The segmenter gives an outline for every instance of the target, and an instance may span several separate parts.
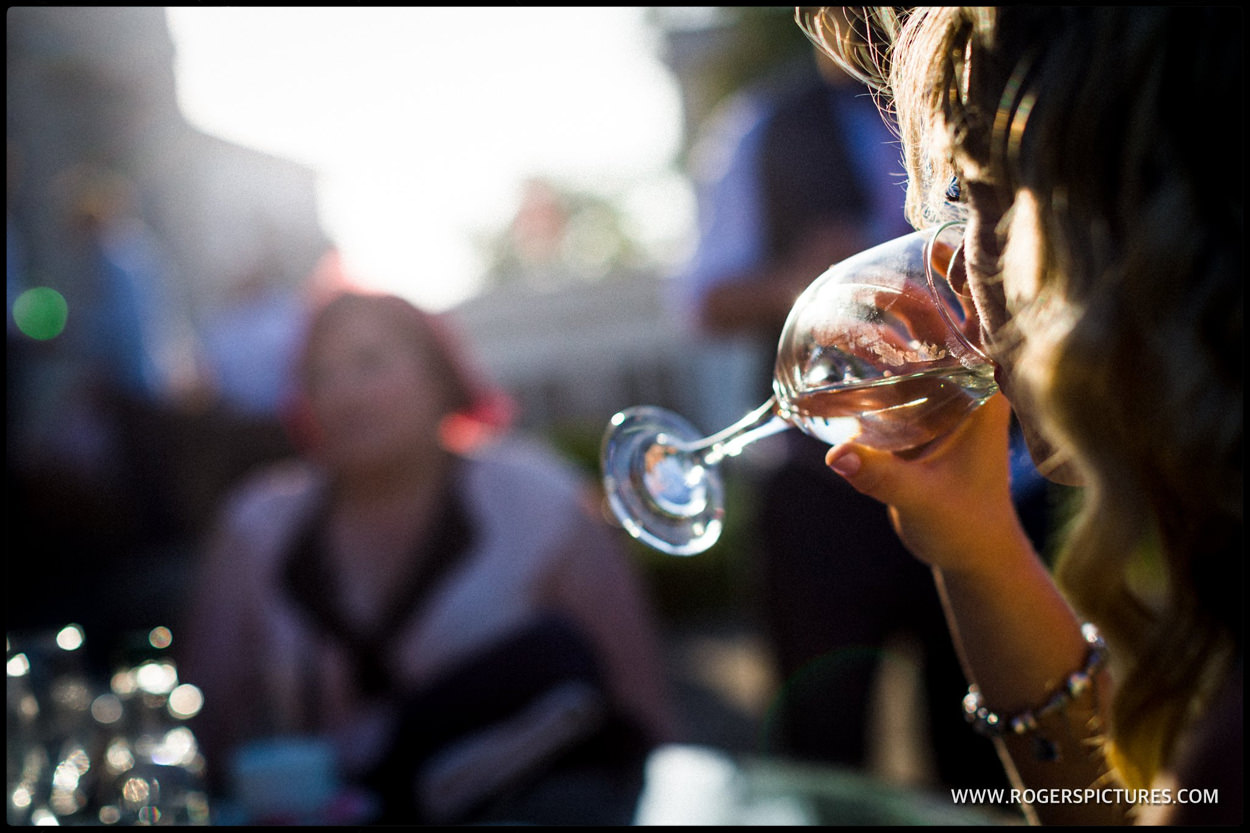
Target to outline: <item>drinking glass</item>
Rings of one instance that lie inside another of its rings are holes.
[[[703,552],[717,541],[723,526],[724,492],[719,463],[761,438],[795,427],[833,446],[851,439],[877,449],[897,452],[914,449],[945,435],[996,392],[992,363],[979,346],[980,323],[967,290],[963,262],[963,223],[952,222],[896,238],[835,264],[809,286],[793,304],[779,340],[770,399],[736,423],[706,438],[679,414],[653,406],[635,406],[613,415],[600,447],[603,481],[611,510],[630,535],[657,549],[676,556]]]

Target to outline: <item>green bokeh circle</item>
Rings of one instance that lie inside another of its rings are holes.
[[[68,316],[68,305],[63,295],[56,290],[49,287],[34,287],[21,293],[13,303],[12,314],[15,323],[21,332],[35,340],[48,340],[60,335],[65,328]]]

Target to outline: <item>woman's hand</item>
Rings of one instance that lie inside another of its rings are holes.
[[[1019,523],[1011,500],[1008,443],[1010,407],[1004,395],[995,394],[950,435],[914,453],[902,455],[848,443],[831,448],[825,461],[857,490],[888,504],[891,520],[900,539],[917,558],[941,569],[960,571],[993,566],[1001,557],[1005,541],[1018,542]]]

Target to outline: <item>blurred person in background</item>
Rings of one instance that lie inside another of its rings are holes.
[[[848,38],[845,19],[816,10],[798,10],[807,32],[886,94],[901,127],[909,174],[908,214],[918,228],[964,219],[966,279],[1001,391],[951,436],[907,458],[848,442],[829,451],[827,463],[858,489],[886,503],[902,541],[934,572],[972,684],[963,705],[974,728],[996,739],[1016,787],[1039,798],[1027,811],[1047,823],[1241,824],[1244,792],[1244,181],[1237,172],[1245,141],[1237,109],[1244,100],[1244,12],[1236,7],[1000,6],[869,10]],[[1034,457],[1048,477],[1083,484],[1082,504],[1052,571],[1034,553],[1010,501],[1006,457],[1008,419],[1013,412],[1024,425]]]
[[[241,248],[238,264],[226,273],[219,299],[199,323],[202,406],[184,422],[185,441],[178,450],[181,467],[196,476],[181,478],[177,486],[185,528],[193,538],[200,536],[212,525],[224,494],[253,470],[293,455],[296,450],[283,419],[295,394],[295,360],[313,301],[322,290],[323,274],[334,275],[337,252],[331,248],[311,273],[296,282],[284,278],[280,235],[267,229],[263,221],[256,221],[261,243]]]
[[[179,442],[174,418],[195,394],[196,347],[188,316],[176,293],[168,251],[141,216],[137,186],[125,173],[104,165],[82,162],[59,171],[48,192],[62,249],[78,279],[59,284],[67,308],[61,331],[13,339],[15,372],[7,382],[11,398],[8,470],[14,484],[9,496],[21,539],[33,544],[30,556],[15,565],[14,584],[22,588],[9,609],[14,622],[50,627],[76,620],[104,638],[91,641],[92,654],[118,631],[162,621],[164,586],[145,561],[146,551],[168,542],[177,532],[177,504],[171,495],[168,450]],[[33,284],[43,275],[23,258],[9,266],[20,284]],[[151,585],[122,599],[129,577],[143,570]]]
[[[918,649],[927,720],[920,723],[932,738],[921,738],[921,749],[934,749],[938,779],[946,784],[987,786],[1002,774],[990,742],[968,735],[961,714],[948,705],[965,684],[929,573],[900,544],[880,503],[855,491],[823,465],[826,444],[795,430],[783,436],[780,459],[766,466],[758,481],[756,597],[782,687],[764,728],[768,754],[863,768],[869,764],[874,682],[889,648],[898,638],[909,638]],[[803,55],[729,100],[706,129],[692,156],[699,197],[700,236],[694,258],[682,277],[685,306],[692,324],[706,335],[755,338],[766,365],[760,379],[769,381],[778,339],[794,299],[818,276],[837,261],[912,230],[904,217],[903,167],[897,141],[867,90],[826,56],[810,47]]]
[[[84,256],[85,287],[74,308],[81,321],[68,331],[84,367],[79,389],[97,408],[112,456],[103,466],[130,478],[143,544],[177,535],[180,519],[167,473],[170,466],[169,449],[179,446],[179,413],[196,408],[202,382],[199,347],[184,300],[178,296],[171,261],[160,239],[141,217],[137,187],[129,177],[117,171],[82,164],[63,172],[61,182],[69,200],[70,222]]]
[[[495,821],[546,823],[629,823],[648,750],[673,731],[659,647],[647,599],[631,565],[594,509],[579,475],[547,451],[512,436],[442,321],[393,295],[340,291],[316,309],[300,356],[298,382],[305,407],[295,429],[308,453],[258,474],[231,495],[206,554],[185,633],[180,669],[206,693],[199,728],[218,790],[226,790],[231,757],[251,741],[279,735],[320,736],[332,741],[345,779],[381,800],[374,821],[400,823]]]

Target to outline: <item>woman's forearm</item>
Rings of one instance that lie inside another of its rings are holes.
[[[1022,534],[1011,550],[992,569],[969,573],[935,568],[934,573],[954,638],[970,682],[978,688],[984,705],[1005,721],[1022,714],[1034,715],[1085,668],[1091,649],[1081,630],[1081,623]],[[1096,671],[1089,684],[1058,709],[1038,716],[1035,727],[1018,735],[1008,727],[995,741],[1026,812],[1037,822],[1065,824],[1109,824],[1126,822],[1128,806],[1110,782],[1102,745],[1111,684],[1104,670]]]

